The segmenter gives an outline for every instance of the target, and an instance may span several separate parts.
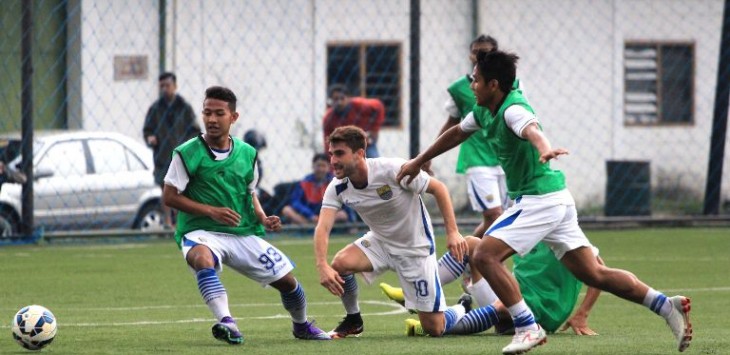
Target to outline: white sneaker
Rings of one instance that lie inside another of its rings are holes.
[[[693,332],[689,317],[690,308],[690,299],[683,296],[675,296],[668,299],[672,305],[672,310],[665,320],[672,331],[677,341],[678,347],[678,351],[682,352],[689,347],[692,337]]]
[[[525,330],[517,331],[513,337],[511,343],[501,350],[503,354],[522,354],[527,352],[536,346],[544,344],[547,342],[546,333],[542,327],[538,325],[538,330]]]

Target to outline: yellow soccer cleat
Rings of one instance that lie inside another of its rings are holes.
[[[407,319],[405,320],[406,326],[406,335],[409,336],[427,336],[421,325],[421,322],[415,319]]]
[[[379,286],[384,294],[390,299],[396,302],[405,308],[405,299],[402,288],[394,287],[386,283],[380,283]],[[415,314],[418,312],[413,309],[408,309],[408,313]]]
[[[384,294],[390,299],[404,306],[405,306],[405,300],[403,292],[401,288],[394,287],[386,283],[380,283],[379,286]]]

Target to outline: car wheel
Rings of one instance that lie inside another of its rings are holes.
[[[159,231],[164,229],[164,218],[163,213],[159,204],[155,202],[151,202],[146,204],[140,211],[136,220],[134,227],[135,229],[139,229],[143,231]]]
[[[13,213],[13,211],[7,208],[0,208],[0,239],[8,238],[13,235],[18,235],[19,221],[18,217]]]

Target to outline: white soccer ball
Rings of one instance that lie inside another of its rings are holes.
[[[12,326],[13,337],[20,345],[29,350],[39,350],[52,342],[55,337],[57,329],[57,322],[54,315],[49,310],[42,306],[36,305],[32,305],[21,308],[16,314],[13,319]]]

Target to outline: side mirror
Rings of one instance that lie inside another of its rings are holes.
[[[50,177],[54,175],[54,173],[50,168],[44,167],[37,167],[34,172],[34,180],[37,180],[43,178]]]

